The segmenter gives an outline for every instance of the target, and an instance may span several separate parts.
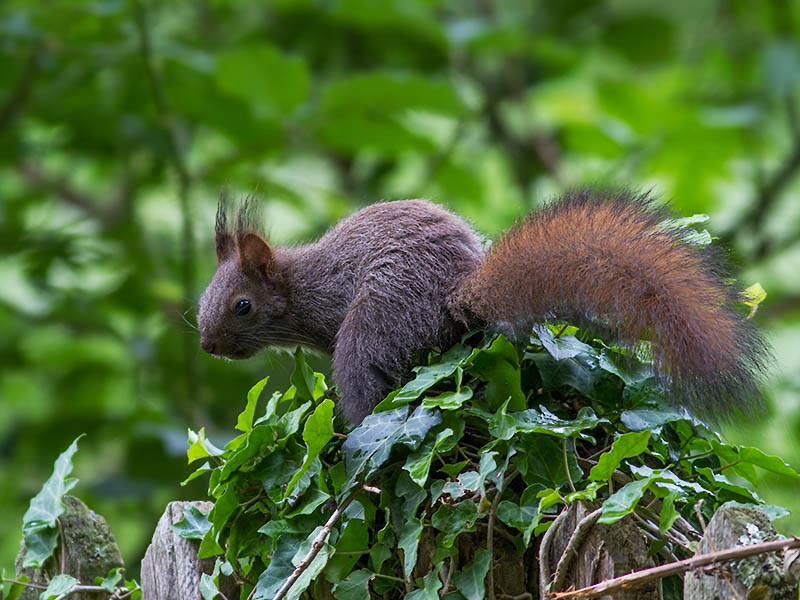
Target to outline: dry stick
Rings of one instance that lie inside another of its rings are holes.
[[[733,561],[752,556],[785,550],[800,547],[800,538],[794,537],[785,539],[738,547],[721,551],[698,555],[684,560],[655,567],[632,573],[573,591],[552,593],[548,597],[553,600],[562,600],[570,598],[595,598],[611,594],[623,589],[633,588],[657,579],[679,574],[713,564]]]
[[[579,547],[583,542],[590,529],[594,526],[602,513],[602,508],[598,508],[581,519],[576,526],[558,563],[554,577],[553,582],[549,587],[552,590],[557,590],[563,587],[567,576],[569,566]]]
[[[350,494],[333,513],[314,540],[308,553],[298,565],[274,597],[273,600],[282,600],[299,577],[310,565],[322,548],[333,527],[349,505],[364,488],[360,485],[350,493]]]

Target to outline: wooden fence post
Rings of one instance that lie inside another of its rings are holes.
[[[204,513],[208,513],[214,505],[210,502],[205,501],[185,502],[170,502],[158,523],[158,524],[141,565],[141,582],[144,600],[201,600],[200,583],[202,573],[212,574],[215,559],[198,560],[197,555],[197,544],[181,537],[173,531],[172,525],[182,519],[184,509],[188,506],[194,506]],[[220,576],[220,588],[227,598],[238,598],[237,586],[232,579]]]
[[[775,553],[761,555],[722,565],[706,572],[698,571],[687,573],[684,579],[684,598],[695,600],[713,600],[717,598],[768,598],[772,600],[796,600],[798,596],[797,578],[792,563],[797,562],[798,552],[794,549],[783,554]],[[743,545],[782,539],[763,510],[756,508],[726,505],[719,508],[711,519],[695,553],[704,554]]]

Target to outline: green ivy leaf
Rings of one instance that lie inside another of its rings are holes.
[[[301,467],[290,481],[285,492],[285,497],[289,497],[296,484],[308,469],[312,461],[317,458],[321,451],[333,436],[333,415],[334,403],[331,399],[327,399],[318,405],[314,412],[307,419],[304,427],[302,436],[307,448]]]
[[[425,486],[432,461],[438,449],[447,439],[453,435],[452,429],[447,428],[439,432],[434,440],[430,440],[423,445],[408,457],[403,467],[409,474],[414,482],[421,487]]]
[[[417,562],[418,547],[420,536],[423,530],[423,518],[418,519],[412,519],[404,522],[397,531],[398,542],[397,543],[398,548],[403,552],[403,571],[406,578],[410,577]]]
[[[257,402],[270,377],[265,377],[251,388],[247,395],[247,402],[245,410],[239,414],[236,425],[236,429],[246,433],[252,430],[255,410]]]
[[[757,466],[771,472],[795,478],[800,478],[799,474],[785,462],[777,456],[767,454],[755,447],[741,447],[739,450],[739,456],[740,460]]]
[[[370,600],[369,583],[375,576],[370,572],[362,569],[351,573],[347,578],[337,583],[333,589],[333,595],[336,600]]]
[[[621,519],[632,512],[652,481],[648,478],[628,483],[611,495],[602,505],[602,513],[598,522],[604,524],[611,524]]]
[[[659,530],[663,533],[670,529],[680,515],[680,514],[675,507],[675,500],[677,496],[677,492],[671,492],[663,500],[659,521]]]
[[[199,510],[195,505],[187,505],[184,510],[182,519],[172,525],[173,532],[186,539],[202,539],[211,527],[211,524],[208,519],[208,515]]]
[[[489,403],[488,410],[495,411],[508,401],[508,409],[513,412],[525,410],[526,406],[526,398],[522,391],[519,358],[517,350],[503,335],[499,335],[486,347],[474,350],[469,360],[471,364],[466,371],[487,382],[486,397]]]
[[[540,505],[540,501],[537,497],[538,493],[543,487],[539,485],[532,485],[527,487],[521,496],[519,505],[508,500],[503,500],[498,504],[497,515],[498,519],[504,523],[519,530],[523,535],[523,543],[527,546],[533,533],[541,518]]]
[[[423,580],[423,588],[415,590],[405,596],[405,600],[439,600],[438,592],[442,586],[442,583],[439,577],[439,572],[441,568],[441,565],[437,565]]]
[[[67,574],[60,574],[51,579],[45,591],[41,592],[39,596],[39,600],[54,600],[61,596],[65,596],[73,591],[80,584],[79,580],[72,576]]]
[[[95,584],[101,586],[104,590],[110,594],[114,593],[118,585],[123,581],[124,569],[122,568],[115,568],[110,570],[106,577],[104,578],[99,577],[95,579]]]
[[[589,474],[589,479],[596,481],[608,481],[619,466],[623,459],[638,455],[646,450],[650,439],[650,430],[646,430],[639,432],[632,432],[623,434],[616,439],[613,443],[610,450],[602,454],[599,459],[597,464],[592,468]]]
[[[453,583],[461,594],[468,600],[484,600],[486,589],[484,582],[493,556],[487,550],[481,549],[475,550],[473,561],[459,572],[453,575]]]
[[[197,433],[189,429],[188,434],[189,447],[187,451],[188,462],[189,464],[201,458],[218,457],[224,454],[224,450],[217,447],[208,440],[205,435],[205,430],[203,426]]]
[[[285,535],[280,537],[277,547],[273,553],[269,564],[259,577],[253,595],[253,600],[272,600],[295,569],[292,560],[300,547],[301,541],[289,536]]]
[[[520,433],[536,433],[545,434],[561,438],[568,437],[580,437],[592,441],[591,436],[585,436],[582,432],[593,429],[601,424],[607,423],[609,421],[597,417],[592,409],[588,407],[581,408],[575,419],[569,420],[559,418],[542,406],[538,409],[528,409],[513,415],[516,422],[516,430]]]
[[[408,404],[418,399],[426,391],[441,381],[453,375],[469,359],[472,349],[461,345],[456,345],[443,355],[438,363],[432,365],[416,367],[414,370],[416,374],[414,378],[403,386],[399,391],[391,394],[374,409],[375,412],[388,411]],[[426,408],[432,408],[432,403],[422,404]]]
[[[419,407],[409,416],[407,407],[401,407],[392,411],[368,415],[361,424],[349,434],[342,447],[349,481],[343,487],[343,491],[348,490],[363,472],[366,478],[386,461],[394,445],[401,442],[413,451],[420,445],[429,430],[440,423],[441,418],[438,413]]]
[[[64,452],[55,460],[53,472],[41,489],[31,500],[28,508],[23,517],[23,537],[26,549],[23,567],[40,568],[52,554],[57,544],[58,533],[57,520],[66,510],[62,499],[79,481],[75,478],[69,477],[73,468],[72,459],[78,448],[78,442],[83,436],[83,434],[76,438]]]
[[[467,386],[463,386],[457,391],[445,392],[436,396],[426,396],[423,400],[422,406],[429,409],[438,407],[443,410],[455,410],[461,407],[464,403],[472,398],[473,394],[473,390]]]

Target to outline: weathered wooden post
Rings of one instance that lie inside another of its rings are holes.
[[[684,597],[693,600],[713,600],[717,598],[768,598],[772,600],[795,600],[798,596],[797,573],[794,564],[799,556],[796,550],[784,553],[771,553],[747,558],[716,567],[706,572],[698,571],[688,572],[684,579]],[[706,554],[744,545],[783,539],[777,532],[764,512],[760,509],[727,505],[719,508],[709,523],[702,539],[698,545],[696,554]]]
[[[172,526],[183,518],[185,507],[192,506],[207,514],[214,504],[206,501],[184,502],[176,501],[169,504],[159,521],[141,565],[141,582],[144,600],[201,600],[200,582],[202,573],[211,574],[214,566],[214,559],[198,560],[197,555],[197,544],[181,537],[174,531]],[[220,576],[220,589],[227,598],[238,598],[237,584],[230,578]]]

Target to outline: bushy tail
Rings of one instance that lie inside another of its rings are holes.
[[[476,272],[462,284],[455,297],[455,308],[469,312],[487,324],[507,323],[527,330],[535,322],[558,317],[578,325],[599,324],[630,345],[644,338],[651,340],[657,372],[670,377],[672,393],[678,401],[709,417],[725,416],[738,411],[746,413],[760,404],[759,383],[770,353],[756,327],[739,311],[740,291],[730,282],[719,251],[686,242],[686,231],[664,226],[669,213],[655,206],[648,196],[619,191],[576,190],[516,226],[495,243]]]

